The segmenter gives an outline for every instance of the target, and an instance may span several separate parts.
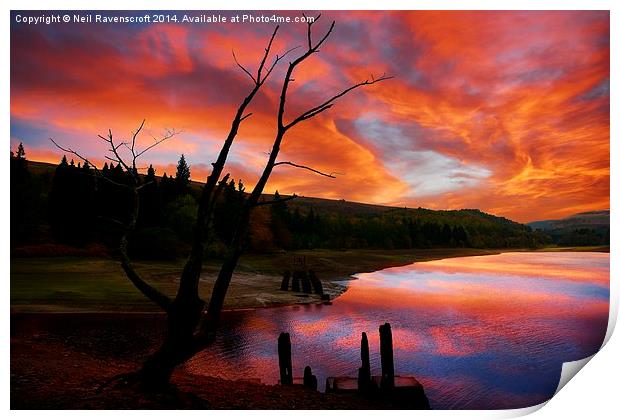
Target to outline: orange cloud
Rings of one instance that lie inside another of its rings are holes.
[[[337,21],[335,31],[317,55],[297,69],[286,111],[288,121],[352,83],[385,73],[397,76],[394,80],[354,92],[316,119],[301,124],[289,133],[281,153],[284,159],[343,174],[334,181],[289,168],[275,173],[267,190],[377,203],[438,208],[477,208],[521,221],[565,216],[576,212],[609,207],[609,16],[608,12],[580,11],[404,12],[329,12],[314,26],[318,35],[326,30],[329,18]],[[144,117],[153,136],[172,126],[184,132],[148,156],[149,162],[168,172],[182,151],[187,154],[196,180],[204,180],[238,104],[251,88],[251,81],[233,62],[231,50],[246,67],[254,70],[273,28],[268,25],[226,25],[29,26],[14,24],[11,29],[11,138],[23,141],[30,156],[56,162],[57,156],[47,139],[51,136],[94,157],[102,157],[105,149],[95,135],[111,128],[119,137],[127,136]],[[252,117],[243,123],[228,166],[251,187],[260,172],[275,131],[275,114],[284,66],[277,68],[251,106]],[[273,48],[275,54],[306,42],[305,26],[297,24],[282,25]]]

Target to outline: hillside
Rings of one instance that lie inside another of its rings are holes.
[[[254,211],[250,231],[250,250],[271,251],[279,249],[365,249],[452,248],[456,247],[485,248],[538,247],[550,242],[549,238],[525,225],[475,209],[447,210],[397,207],[301,196],[275,206],[260,206]],[[23,216],[27,219],[20,223],[12,219],[13,232],[24,232],[12,238],[12,244],[51,243],[114,243],[109,226],[104,226],[102,220],[113,218],[121,221],[126,198],[102,184],[97,186],[82,168],[68,167],[61,183],[54,181],[57,165],[28,161],[29,178],[22,189],[26,194],[32,214]],[[133,239],[133,249],[137,255],[147,258],[158,258],[165,255],[183,254],[191,236],[191,227],[202,183],[192,181],[184,191],[175,191],[174,180],[155,177],[156,183],[148,189],[147,204],[140,207],[144,215],[139,217],[139,228]],[[225,245],[234,233],[235,214],[245,195],[232,182],[224,190],[214,214],[214,237],[209,252],[220,253],[225,252]],[[275,195],[265,195],[264,200],[273,200]],[[124,176],[117,168],[116,176]]]
[[[540,231],[550,236],[554,242],[559,245],[571,246],[590,245],[609,245],[610,237],[610,210],[600,210],[578,213],[561,219],[536,221],[527,224],[533,229]]]

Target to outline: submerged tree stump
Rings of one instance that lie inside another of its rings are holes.
[[[285,291],[287,291],[289,286],[289,282],[290,280],[291,274],[289,270],[286,270],[283,276],[280,290]]]
[[[318,382],[316,376],[312,374],[311,368],[310,366],[306,366],[304,370],[303,385],[305,387],[316,391],[318,386]]]
[[[302,289],[303,293],[310,294],[312,293],[311,283],[308,277],[307,272],[303,271],[300,274],[302,286]]]
[[[371,374],[370,367],[369,350],[369,346],[367,336],[365,332],[362,332],[361,347],[361,356],[362,366],[358,370],[358,391],[365,392],[369,390],[371,385]]]
[[[294,292],[300,292],[300,271],[295,271],[293,272],[292,283],[292,289],[290,289]]]
[[[279,359],[280,379],[280,385],[293,385],[292,366],[291,346],[290,335],[287,333],[281,333],[278,339],[278,355]]]
[[[313,270],[309,270],[308,274],[314,290],[314,293],[320,295],[321,297],[324,293],[322,284],[320,280],[316,275]]]
[[[382,375],[381,378],[381,389],[390,390],[394,388],[394,372],[393,349],[391,326],[387,322],[379,327],[380,339],[380,351]]]

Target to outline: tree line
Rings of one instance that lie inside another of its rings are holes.
[[[357,213],[349,211],[324,210],[317,206],[287,201],[276,191],[273,205],[257,208],[251,220],[248,235],[248,248],[252,251],[294,250],[319,248],[328,249],[350,249],[354,248],[395,249],[453,247],[497,248],[512,247],[536,247],[549,242],[549,238],[522,225],[473,210],[443,212],[420,209],[395,209],[383,212]],[[118,186],[127,184],[129,175],[120,163],[104,163],[99,177],[88,162],[78,162],[62,157],[47,188],[40,178],[30,174],[24,148],[21,143],[11,158],[11,206],[12,244],[17,245],[38,240],[23,233],[31,226],[38,226],[31,208],[39,208],[40,225],[49,227],[48,241],[79,247],[92,243],[102,244],[113,250],[123,232],[118,222],[125,223],[130,213],[131,198],[127,190]],[[192,237],[192,224],[197,210],[200,187],[191,183],[191,170],[185,156],[181,155],[174,175],[156,176],[156,170],[151,164],[144,175],[140,175],[140,206],[135,230],[129,240],[129,252],[134,258],[155,259],[177,258],[188,251]],[[216,204],[205,252],[211,256],[222,257],[234,235],[237,217],[247,195],[242,180],[226,180]],[[44,234],[38,241],[46,241]]]
[[[276,244],[281,248],[290,249],[324,248],[329,249],[371,248],[378,249],[445,248],[471,247],[484,248],[537,247],[549,242],[549,237],[539,232],[533,232],[529,227],[476,210],[436,211],[424,209],[400,209],[396,208],[381,212],[361,213],[356,214],[349,211],[317,211],[314,207],[305,208],[292,201],[289,206],[285,201],[271,207],[271,224]],[[276,191],[276,200],[279,195]]]

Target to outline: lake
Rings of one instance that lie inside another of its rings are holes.
[[[388,321],[392,326],[396,375],[414,375],[424,386],[432,408],[449,409],[491,409],[527,407],[549,399],[557,387],[563,362],[584,358],[597,352],[606,333],[609,305],[609,254],[584,252],[522,252],[485,256],[455,258],[419,263],[356,275],[354,280],[348,281],[348,289],[330,305],[317,304],[233,312],[227,312],[216,344],[192,360],[188,367],[193,372],[232,379],[257,378],[268,385],[278,382],[277,337],[281,331],[291,334],[294,376],[303,376],[303,367],[310,365],[323,390],[326,376],[356,376],[360,361],[359,348],[362,331],[368,332],[372,373],[380,375],[379,325]]]

